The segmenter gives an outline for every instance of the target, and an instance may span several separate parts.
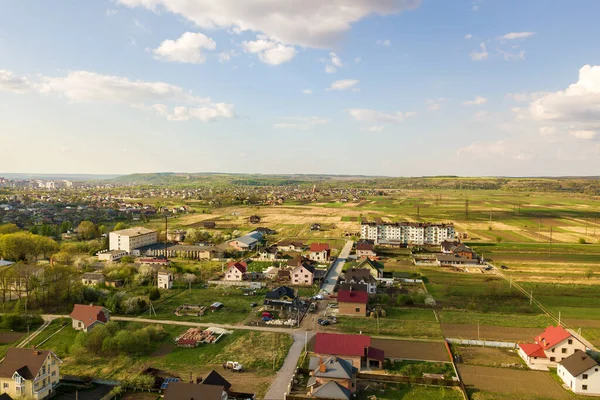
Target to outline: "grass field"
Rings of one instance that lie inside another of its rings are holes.
[[[392,400],[403,399],[426,400],[460,400],[464,398],[457,388],[449,388],[419,385],[399,384],[371,384],[366,390],[362,390],[357,393],[356,399],[361,400],[368,400],[374,396],[379,400]]]

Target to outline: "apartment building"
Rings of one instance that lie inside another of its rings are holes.
[[[361,239],[366,240],[370,240],[377,245],[439,245],[444,241],[449,240],[453,240],[455,236],[455,229],[453,224],[435,223],[413,223],[409,222],[393,223],[385,223],[365,222],[361,224]]]
[[[156,231],[142,227],[135,227],[116,231],[110,232],[109,237],[109,250],[123,250],[131,255],[132,251],[141,247],[157,243],[158,239]]]

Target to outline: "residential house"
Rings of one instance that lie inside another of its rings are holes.
[[[591,356],[580,350],[577,350],[572,354],[558,363],[557,374],[562,380],[574,393],[588,395],[596,395],[600,394],[600,365]]]
[[[321,229],[321,224],[317,223],[315,223],[311,225],[310,230],[313,231],[320,231]]]
[[[100,306],[76,304],[70,316],[72,319],[72,325],[73,329],[88,332],[96,326],[100,324],[107,324],[110,318],[110,313],[108,309]]]
[[[224,387],[217,385],[201,384],[177,382],[170,382],[164,393],[164,400],[228,400],[229,398],[227,393]]]
[[[228,264],[228,268],[225,274],[224,280],[229,281],[242,281],[247,271],[247,266],[246,262],[231,262]]]
[[[277,273],[277,280],[281,282],[287,282],[291,281],[291,273],[293,269],[291,268],[280,268]]]
[[[279,251],[286,252],[302,252],[304,248],[304,244],[301,242],[293,241],[289,241],[285,240],[287,241],[282,241],[280,242],[276,245]]]
[[[232,384],[228,381],[216,371],[212,370],[202,381],[201,384],[205,385],[222,386],[228,395],[228,400],[255,400],[255,394],[249,393],[243,393],[232,390]]]
[[[162,269],[158,271],[157,276],[157,287],[160,289],[171,289],[173,285],[174,279],[174,273],[168,270]]]
[[[340,283],[338,287],[338,291],[356,291],[368,293],[368,288],[366,284],[346,283]]]
[[[273,261],[277,260],[278,256],[278,251],[277,247],[273,246],[269,247],[266,247],[258,251],[258,258],[262,261]]]
[[[98,260],[102,261],[111,262],[115,262],[119,260],[123,257],[128,255],[127,251],[123,250],[104,250],[97,253]]]
[[[356,255],[358,259],[368,257],[375,257],[377,256],[374,250],[374,244],[370,241],[365,240],[357,243],[356,248]]]
[[[62,362],[52,351],[35,349],[21,348],[9,348],[4,359],[0,365],[0,393],[6,394],[13,398],[44,399],[49,397],[54,393],[54,389],[59,382],[60,376],[60,365]]]
[[[203,228],[208,229],[215,229],[216,227],[216,222],[212,221],[203,221],[199,223]]]
[[[294,269],[291,273],[291,283],[294,285],[298,285],[309,286],[313,285],[315,268],[308,264],[302,264]]]
[[[316,264],[318,263],[308,258],[301,255],[297,256],[287,261],[287,266],[293,268],[297,267],[303,264],[308,264],[314,266],[318,265]]]
[[[267,292],[264,302],[265,310],[277,310],[290,311],[296,308],[298,299],[296,294],[294,290],[286,286],[281,286],[271,291]]]
[[[257,231],[253,231],[245,235],[232,240],[228,242],[229,245],[239,251],[248,251],[252,250],[258,246],[263,239],[263,234]]]
[[[434,257],[436,258],[436,262],[438,266],[476,266],[481,264],[478,258],[469,258],[460,256],[456,254],[438,254]]]
[[[343,315],[362,316],[366,316],[367,312],[368,297],[368,293],[355,290],[350,290],[346,291],[340,290],[342,291],[338,291],[338,297],[339,309],[338,314]]]
[[[105,278],[103,274],[99,273],[84,273],[82,276],[82,284],[88,286],[100,285],[104,283],[105,282]]]
[[[325,243],[311,243],[310,250],[309,259],[318,262],[324,263],[329,261],[330,255],[330,249],[329,244]]]
[[[176,229],[174,230],[168,230],[167,237],[167,241],[176,242],[181,242],[185,241],[185,239],[187,232],[183,230],[180,230]]]
[[[469,259],[476,259],[477,255],[471,248],[457,241],[443,241],[440,246],[442,253],[447,254],[452,254],[458,257]]]
[[[279,268],[275,266],[271,266],[269,267],[263,271],[263,275],[265,278],[273,280],[277,278],[278,276]]]
[[[356,391],[356,384],[358,369],[353,366],[352,362],[336,356],[331,356],[325,359],[321,357],[311,357],[309,361],[310,377],[307,384],[310,390],[308,395],[316,398],[335,399],[350,399],[352,394]]]
[[[586,351],[586,346],[582,342],[561,326],[550,326],[542,333],[534,338],[535,343],[527,343],[519,344],[519,354],[527,364],[532,368],[556,367],[559,362],[571,355],[577,350]]]
[[[373,277],[370,269],[364,268],[354,269],[356,268],[351,268],[344,273],[344,283],[357,284],[363,284],[367,286],[367,292],[370,294],[377,294],[377,279]]]
[[[109,237],[109,250],[123,250],[130,254],[132,253],[132,250],[148,245],[156,243],[158,240],[157,231],[142,227],[135,227],[116,231],[110,232]]]
[[[384,351],[378,348],[373,347],[371,337],[367,335],[326,333],[318,332],[315,337],[314,352],[318,357],[338,356],[350,361],[352,365],[360,370],[369,369],[382,369],[385,358]]]
[[[105,284],[110,287],[117,288],[122,287],[124,284],[124,280],[122,279],[106,279]]]
[[[380,263],[369,258],[366,258],[351,267],[346,269],[346,271],[351,268],[358,269],[365,269],[369,270],[370,274],[376,279],[382,278],[383,274],[384,266]]]
[[[459,241],[450,241],[444,240],[440,245],[440,249],[442,253],[447,254],[452,254],[452,249],[461,244],[461,242]]]

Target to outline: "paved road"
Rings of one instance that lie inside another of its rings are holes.
[[[306,339],[310,340],[314,334],[314,332],[303,332],[297,331],[293,333],[294,342],[290,349],[282,367],[278,372],[274,380],[264,398],[266,400],[283,400],[285,395],[288,391],[288,387],[291,381],[297,364],[299,359],[302,354]]]
[[[331,294],[333,293],[338,278],[342,271],[344,264],[350,253],[353,245],[353,241],[347,241],[344,247],[330,269],[326,278],[327,283],[324,283],[321,288],[321,289],[326,291]]]

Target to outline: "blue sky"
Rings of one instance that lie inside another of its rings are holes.
[[[496,0],[302,0],[190,0],[32,1],[6,0],[0,8],[0,148],[4,149],[0,172],[121,173],[168,171],[185,172],[320,173],[410,176],[445,174],[470,175],[595,175],[600,164],[600,27],[596,22],[600,9],[598,1]]]

